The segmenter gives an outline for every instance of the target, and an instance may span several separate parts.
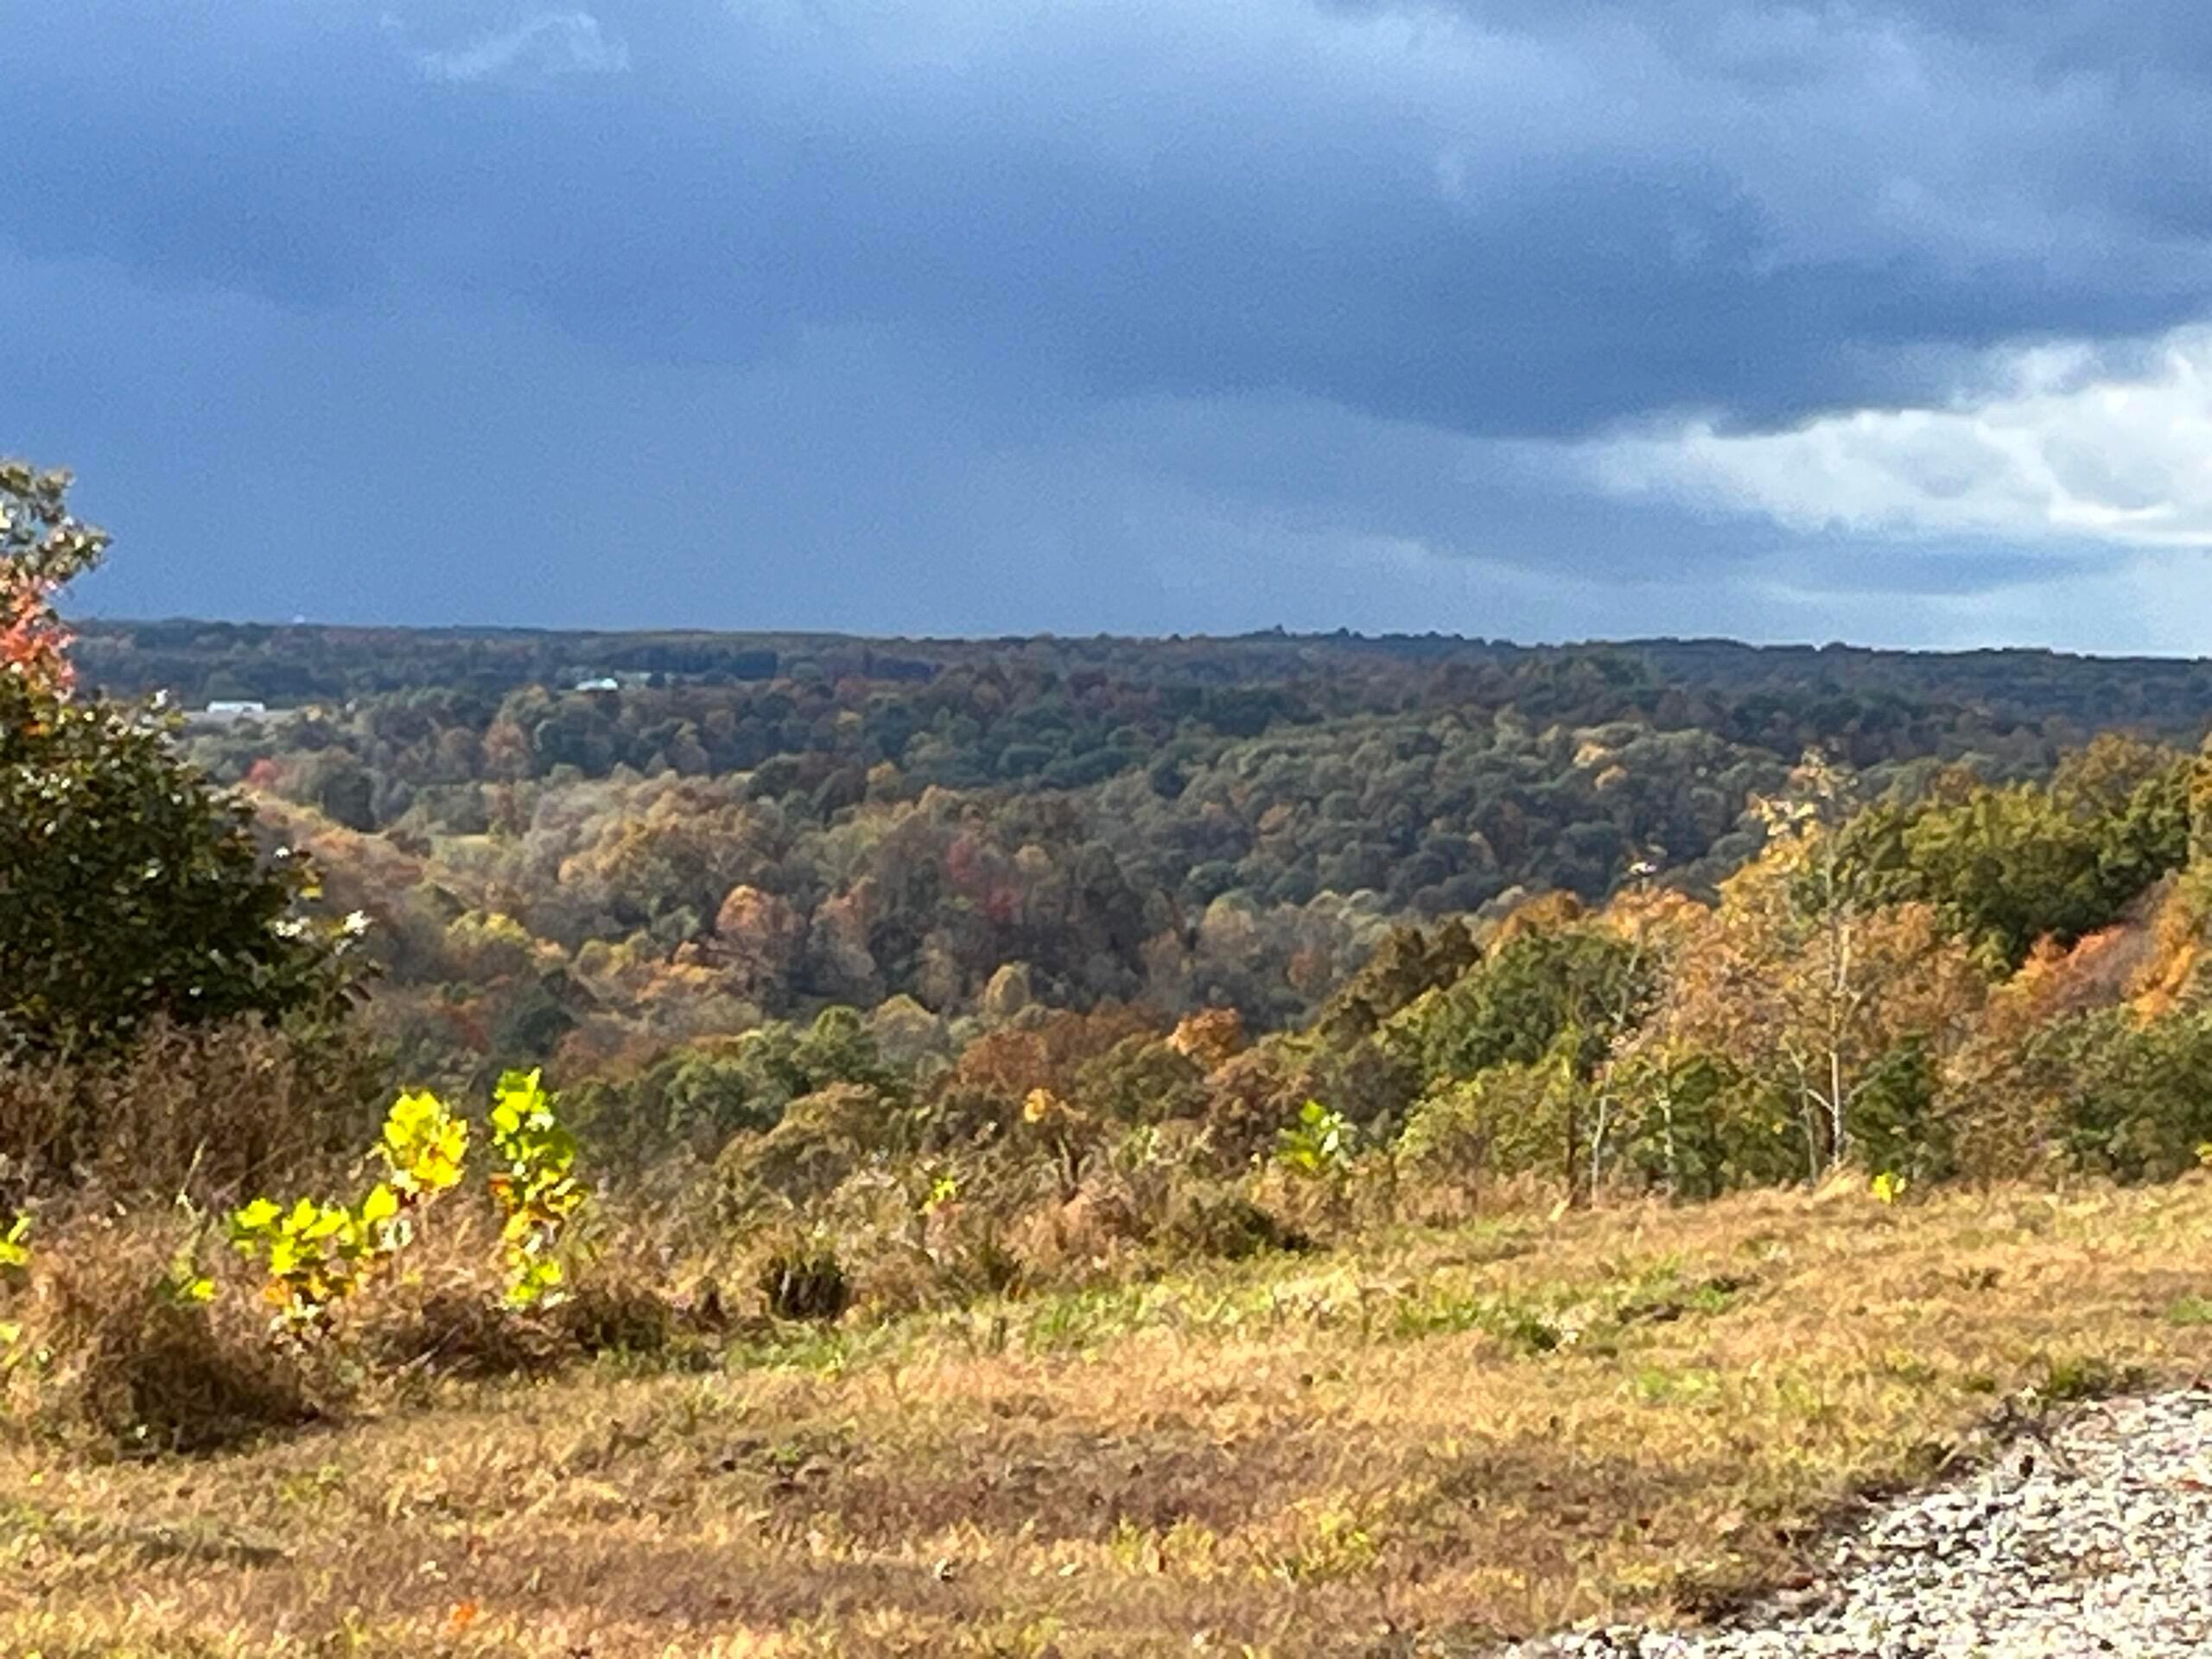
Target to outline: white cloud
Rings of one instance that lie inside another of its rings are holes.
[[[1993,392],[1944,408],[1854,410],[1777,433],[1726,435],[1697,423],[1666,434],[1594,443],[1583,453],[1603,485],[1618,493],[1659,493],[1706,506],[1762,513],[1793,529],[1911,536],[1995,537],[2015,541],[2101,542],[2143,548],[2212,548],[2212,324],[2169,334],[2132,374],[2104,372],[2086,346],[2050,346],[2013,353],[2001,365]]]
[[[603,29],[597,18],[586,11],[544,12],[516,27],[455,48],[418,54],[417,62],[429,79],[456,83],[474,83],[518,72],[543,74],[624,73],[631,67],[627,42]]]

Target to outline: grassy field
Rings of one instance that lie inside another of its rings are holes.
[[[1885,1206],[1859,1189],[1748,1197],[1695,1209],[1529,1214],[1373,1240],[1356,1252],[1274,1258],[1139,1285],[826,1332],[794,1329],[684,1369],[605,1359],[547,1380],[432,1386],[420,1403],[203,1459],[93,1460],[23,1435],[0,1445],[0,1652],[11,1656],[359,1655],[1456,1654],[1588,1616],[1689,1617],[1798,1572],[1818,1529],[1857,1496],[1928,1478],[1974,1455],[1993,1426],[2090,1392],[2191,1377],[2212,1358],[2212,1177],[2151,1191],[1956,1194]]]

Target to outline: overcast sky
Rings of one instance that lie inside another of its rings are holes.
[[[0,0],[7,48],[6,188],[0,192],[0,448],[78,470],[81,507],[118,537],[83,601],[105,613],[575,626],[814,626],[905,632],[1438,629],[1538,640],[1669,632],[1892,644],[2038,643],[2093,650],[2212,651],[2212,8],[2200,0],[1875,0],[1801,6],[1677,0],[596,0],[574,9],[486,0]]]

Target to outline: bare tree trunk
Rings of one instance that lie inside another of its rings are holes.
[[[1842,1058],[1840,1046],[1832,1046],[1830,1052],[1830,1089],[1828,1104],[1831,1123],[1830,1135],[1831,1147],[1829,1162],[1831,1168],[1841,1165],[1847,1155],[1846,1110],[1842,1079]]]
[[[1580,1131],[1576,1093],[1570,1080],[1565,1110],[1566,1123],[1565,1171],[1567,1186],[1567,1199],[1570,1205],[1579,1203],[1578,1192],[1580,1183]]]
[[[1797,1071],[1801,1120],[1806,1141],[1808,1181],[1817,1183],[1822,1172],[1821,1152],[1822,1104],[1817,1091],[1813,1086],[1803,1058],[1792,1054],[1792,1066]]]
[[[1593,1202],[1602,1180],[1603,1160],[1611,1096],[1610,1088],[1599,1091],[1597,1098],[1595,1120],[1592,1127],[1589,1173],[1590,1195]]]

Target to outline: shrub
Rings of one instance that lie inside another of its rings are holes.
[[[595,1276],[580,1286],[560,1303],[553,1316],[556,1327],[583,1353],[657,1354],[668,1345],[675,1324],[675,1313],[667,1297],[655,1286],[638,1275]]]
[[[1416,1106],[1397,1148],[1397,1165],[1407,1176],[1419,1182],[1470,1187],[1484,1180],[1532,1172],[1560,1178],[1579,1168],[1587,1151],[1579,1131],[1588,1115],[1587,1088],[1572,1071],[1571,1036],[1538,1064],[1498,1064],[1467,1079],[1442,1085]]]
[[[2142,1023],[2123,1007],[2062,1018],[2035,1033],[2027,1046],[2031,1067],[2039,1077],[2058,1142],[2076,1166],[2128,1181],[2170,1179],[2196,1166],[2198,1147],[2212,1138],[2212,1017],[2193,1010]]]
[[[118,1048],[157,1014],[188,1025],[339,1006],[348,987],[347,930],[310,925],[298,906],[314,884],[297,860],[264,860],[253,839],[251,810],[181,759],[171,741],[171,722],[153,710],[74,696],[53,602],[64,584],[99,561],[105,538],[67,514],[67,475],[0,461],[0,1055],[74,1055]]]
[[[982,1291],[996,1294],[1049,1283],[1062,1285],[1091,1283],[1114,1277],[1135,1255],[1133,1219],[1121,1205],[1105,1199],[1094,1189],[1065,1202],[1055,1195],[1014,1217],[1004,1229],[1002,1247],[1012,1269],[977,1284],[973,1274],[963,1276]],[[982,1254],[986,1263],[991,1260],[987,1249]],[[975,1232],[972,1222],[963,1231]]]
[[[1233,1186],[1205,1182],[1178,1186],[1171,1194],[1152,1239],[1154,1247],[1172,1257],[1243,1259],[1265,1251],[1304,1249],[1311,1241]]]
[[[264,861],[251,835],[251,812],[238,798],[222,793],[175,753],[165,721],[114,703],[62,702],[0,675],[0,1050],[22,1057],[118,1050],[156,1015],[185,1024],[342,1007],[348,986],[346,930],[310,924],[298,909],[312,881],[296,861]]]
[[[388,1173],[356,1205],[300,1198],[288,1208],[267,1198],[257,1198],[232,1212],[228,1225],[232,1243],[248,1259],[265,1259],[269,1276],[264,1295],[277,1308],[272,1328],[295,1339],[327,1334],[334,1312],[411,1241],[414,1212],[460,1183],[468,1142],[468,1126],[430,1093],[403,1093],[392,1105],[376,1152]]]
[[[34,1387],[41,1411],[60,1421],[87,1427],[114,1447],[135,1454],[219,1452],[270,1431],[301,1427],[325,1415],[327,1389],[296,1352],[271,1345],[242,1305],[202,1295],[177,1270],[190,1249],[177,1249],[173,1228],[143,1220],[119,1224],[104,1218],[68,1229],[41,1256],[35,1331],[24,1338],[42,1357]]]
[[[521,1308],[560,1300],[566,1272],[557,1253],[570,1224],[585,1202],[587,1191],[574,1172],[576,1142],[555,1116],[551,1097],[543,1088],[541,1072],[508,1072],[499,1084],[490,1118],[494,1147],[503,1166],[490,1178],[490,1190],[502,1217],[502,1247],[507,1271],[505,1297],[509,1306]]]
[[[735,1217],[771,1205],[799,1204],[830,1193],[886,1143],[893,1107],[878,1091],[860,1084],[834,1084],[792,1102],[776,1127],[764,1133],[741,1131],[720,1152],[715,1173],[724,1209]]]
[[[363,1350],[381,1367],[444,1376],[480,1378],[545,1371],[558,1364],[567,1344],[560,1332],[533,1321],[518,1319],[487,1287],[455,1274],[429,1285],[409,1285],[379,1304],[365,1319],[359,1338]]]
[[[1341,1175],[1351,1165],[1358,1137],[1357,1128],[1340,1113],[1324,1107],[1319,1101],[1309,1100],[1301,1107],[1297,1122],[1277,1133],[1276,1161],[1284,1168],[1302,1176],[1319,1179]]]
[[[851,1302],[850,1287],[843,1268],[833,1249],[816,1241],[777,1248],[761,1262],[755,1281],[770,1312],[779,1319],[830,1322],[841,1318]]]
[[[368,1362],[372,1374],[404,1382],[424,1378],[484,1377],[544,1373],[575,1356],[577,1346],[558,1319],[512,1308],[505,1299],[505,1274],[499,1268],[496,1218],[485,1209],[455,1209],[410,1247],[403,1268],[384,1275],[372,1292],[349,1306],[344,1328],[335,1332],[338,1354],[358,1355]]]
[[[1478,1081],[1446,1086],[1423,1100],[1413,1112],[1395,1151],[1404,1173],[1427,1181],[1471,1187],[1493,1171],[1494,1147],[1497,1135],[1497,1109],[1492,1090]]]
[[[1032,1262],[1015,1234],[995,1216],[980,1206],[963,1206],[939,1220],[929,1253],[931,1267],[924,1302],[937,1305],[964,1306],[975,1301],[1017,1293],[1031,1277]],[[871,1307],[891,1306],[885,1274],[869,1274],[860,1287]]]
[[[1285,1124],[1295,1117],[1306,1096],[1303,1087],[1304,1057],[1298,1042],[1279,1037],[1267,1039],[1228,1060],[1208,1077],[1204,1122],[1216,1160],[1223,1169],[1236,1168],[1267,1152]]]
[[[182,1304],[160,1294],[141,1294],[104,1317],[87,1360],[86,1403],[91,1420],[121,1444],[134,1450],[197,1453],[223,1450],[269,1432],[302,1427],[323,1415],[301,1374],[278,1354],[224,1325],[209,1306]]]

